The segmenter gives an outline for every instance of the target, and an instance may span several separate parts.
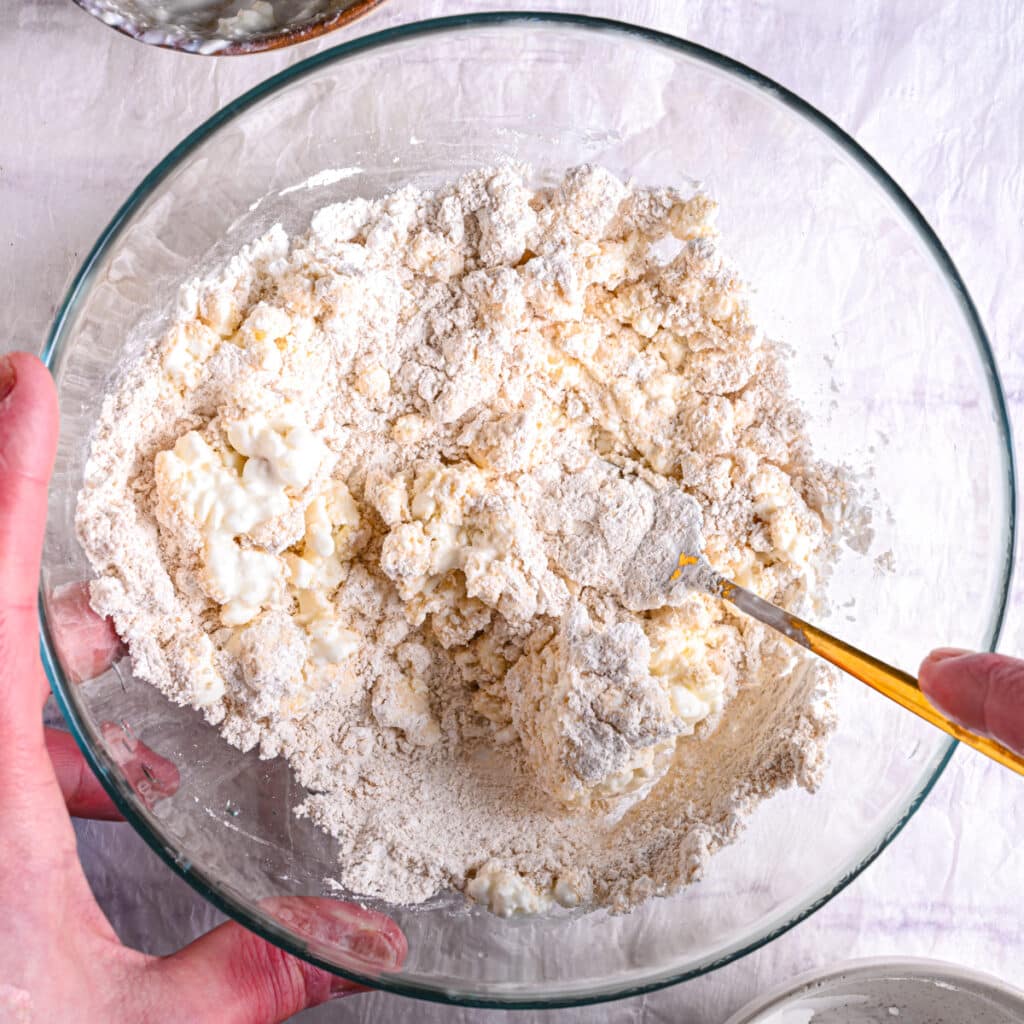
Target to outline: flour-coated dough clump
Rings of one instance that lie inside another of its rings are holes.
[[[595,166],[571,169],[556,187],[533,188],[525,167],[476,170],[432,193],[409,186],[378,199],[358,198],[321,208],[304,235],[273,228],[213,273],[184,285],[169,326],[122,375],[98,425],[79,503],[78,531],[97,573],[92,601],[129,643],[136,671],[177,701],[195,705],[239,747],[287,757],[310,794],[302,811],[338,838],[341,887],[406,903],[455,886],[504,914],[586,903],[624,908],[690,881],[709,852],[734,836],[743,805],[794,780],[813,786],[832,715],[829,676],[763,629],[670,579],[679,552],[704,542],[713,567],[769,598],[797,605],[827,569],[836,540],[824,509],[844,500],[842,476],[813,460],[800,413],[789,396],[779,350],[752,322],[742,284],[716,248],[715,205],[705,194],[634,186]]]

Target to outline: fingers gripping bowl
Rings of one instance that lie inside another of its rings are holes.
[[[982,329],[947,257],[915,210],[873,163],[823,118],[751,72],[696,47],[626,27],[569,18],[484,16],[416,26],[353,43],[308,61],[233,104],[178,148],[138,190],[93,252],[58,318],[49,352],[61,393],[63,432],[51,502],[42,591],[43,615],[56,588],[90,575],[74,534],[75,499],[104,390],[117,363],[161,333],[180,282],[214,266],[278,222],[301,235],[315,209],[411,183],[430,188],[505,157],[558,170],[589,161],[649,184],[691,185],[682,173],[699,178],[721,204],[721,231],[745,277],[755,285],[767,331],[791,344],[790,375],[820,457],[848,465],[874,489],[874,540],[866,553],[844,552],[829,579],[827,627],[899,664],[914,665],[928,640],[987,647],[999,632],[1009,570],[1013,481],[1002,399]],[[670,899],[650,902],[627,916],[569,913],[506,923],[442,895],[422,907],[387,907],[408,937],[409,952],[401,971],[368,978],[366,965],[272,913],[267,898],[325,894],[337,867],[331,839],[291,813],[306,797],[282,761],[238,754],[192,711],[172,705],[121,665],[84,685],[72,686],[47,638],[45,646],[54,687],[81,742],[143,836],[211,899],[251,927],[312,961],[403,993],[488,1005],[554,1005],[616,997],[702,973],[764,942],[820,905],[878,853],[918,804],[951,752],[946,740],[850,683],[841,686],[828,770],[817,795],[790,790],[759,807],[736,842],[710,862],[703,880]],[[178,767],[178,790],[148,804],[119,769],[111,723]],[[927,620],[929,639],[914,633]],[[891,559],[899,573],[882,576]]]

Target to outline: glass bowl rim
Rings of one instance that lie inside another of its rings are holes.
[[[622,34],[667,48],[755,87],[817,128],[867,172],[915,230],[948,282],[972,335],[987,378],[1001,438],[1008,493],[1006,546],[1001,587],[988,648],[997,645],[1007,610],[1015,550],[1017,487],[1010,420],[993,352],[976,307],[950,255],[918,208],[882,166],[836,123],[793,92],[745,64],[702,45],[663,32],[611,19],[561,12],[505,11],[456,15],[403,24],[351,40],[308,57],[271,76],[222,107],[179,142],[136,187],[101,234],[75,276],[55,316],[41,357],[50,369],[63,347],[65,324],[91,280],[97,264],[120,235],[133,213],[195,148],[250,107],[320,68],[397,41],[468,29],[535,22]],[[318,967],[371,988],[438,1003],[482,1008],[537,1009],[588,1005],[641,995],[700,977],[756,951],[811,916],[857,878],[899,834],[934,787],[959,744],[948,739],[934,769],[876,845],[853,868],[786,918],[711,962],[621,987],[607,986],[587,992],[548,996],[463,993],[407,981],[399,975],[370,976],[336,966],[319,957],[270,917],[225,892],[203,870],[174,851],[137,807],[135,796],[118,775],[115,765],[89,739],[89,729],[56,657],[41,587],[38,599],[42,661],[55,699],[88,763],[128,823],[175,873],[218,909],[264,939]]]

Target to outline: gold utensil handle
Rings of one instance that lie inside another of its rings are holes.
[[[914,677],[863,652],[773,605],[741,587],[723,579],[720,584],[721,596],[741,610],[779,631],[795,642],[817,654],[908,710],[970,747],[981,752],[1005,767],[1024,776],[1024,758],[992,739],[975,735],[945,716],[929,703]]]

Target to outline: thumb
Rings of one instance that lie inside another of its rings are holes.
[[[197,1024],[277,1024],[306,1009],[332,999],[362,991],[361,985],[321,970],[267,942],[233,922],[222,925],[155,967],[159,987],[167,992],[168,1004],[181,1006],[181,1018]],[[407,948],[405,937],[396,924],[384,915],[332,899],[285,897],[262,901],[262,908],[305,938],[311,951],[348,964],[357,972],[372,975],[401,967]]]
[[[1018,753],[1024,754],[1024,661],[991,653],[975,653],[945,648],[934,651],[926,657],[919,670],[919,685],[929,700],[950,717],[973,732],[989,736]]]
[[[42,698],[42,671],[38,661],[38,630],[36,600],[47,503],[47,488],[55,451],[58,431],[56,393],[50,374],[36,358],[23,352],[0,356],[0,703],[6,710],[1,720],[16,732],[25,732],[30,723],[36,723],[36,731],[41,735],[39,709]]]

